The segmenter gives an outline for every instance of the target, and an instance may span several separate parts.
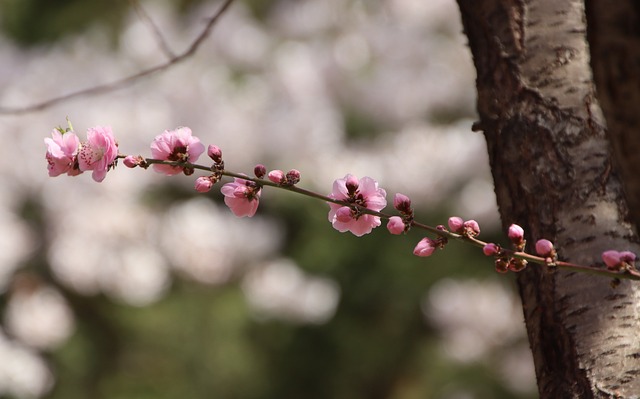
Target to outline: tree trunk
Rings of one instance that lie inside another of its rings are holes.
[[[615,162],[619,168],[626,191],[632,221],[636,227],[640,225],[640,154],[640,0],[619,0],[613,1],[587,0],[588,35],[592,57],[591,61],[599,100],[605,114]]]
[[[473,126],[483,131],[487,142],[497,198],[503,225],[517,223],[524,227],[530,244],[543,237],[555,242],[560,259],[576,263],[593,264],[600,262],[600,254],[606,249],[629,250],[640,254],[638,240],[628,220],[628,207],[623,195],[622,184],[612,159],[603,116],[596,96],[589,60],[584,3],[580,0],[458,0],[464,26],[477,70],[478,109],[480,120]],[[624,281],[616,287],[604,278],[532,265],[517,276],[541,398],[638,398],[640,388],[640,284]]]

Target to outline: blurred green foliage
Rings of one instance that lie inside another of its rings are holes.
[[[13,0],[3,0],[0,4],[0,26],[6,36],[12,39],[21,46],[31,46],[41,44],[53,43],[68,35],[83,32],[89,27],[97,23],[106,26],[114,40],[122,25],[123,19],[129,8],[129,2],[120,0]]]

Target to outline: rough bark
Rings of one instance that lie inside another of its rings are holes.
[[[590,68],[583,1],[573,0],[458,0],[464,26],[477,70],[478,110],[480,118],[475,127],[485,133],[500,212],[504,227],[516,222],[526,228],[529,244],[542,237],[552,240],[558,246],[560,259],[592,265],[599,261],[601,252],[607,249],[629,249],[639,254],[637,238],[627,220],[628,212],[620,181],[614,168],[601,111],[596,97]],[[607,279],[578,273],[549,270],[532,265],[518,276],[526,324],[535,364],[540,396],[544,398],[599,398],[638,397],[640,389],[640,285],[627,281],[614,288]]]
[[[640,0],[619,0],[613,1],[587,0],[588,34],[592,57],[592,66],[599,99],[607,121],[608,131],[614,153],[614,159],[620,171],[626,191],[630,212],[636,228],[640,225],[640,154]]]

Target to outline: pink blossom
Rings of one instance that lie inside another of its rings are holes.
[[[348,174],[344,178],[335,180],[333,186],[333,190],[327,197],[361,206],[374,211],[381,211],[386,205],[386,193],[384,189],[378,187],[378,183],[373,179],[369,177],[364,177],[359,180],[353,175]],[[380,217],[354,211],[347,207],[350,211],[348,220],[343,210],[339,218],[337,214],[339,209],[344,207],[344,205],[329,203],[330,208],[328,219],[332,224],[334,228],[341,232],[349,231],[355,235],[360,236],[370,233],[373,228],[381,225]]]
[[[171,131],[167,130],[160,135],[156,136],[151,144],[151,148],[152,156],[156,159],[181,162],[196,162],[199,157],[205,150],[204,146],[197,137],[193,136],[191,130],[187,127],[181,127]],[[184,167],[158,164],[154,164],[153,167],[156,172],[163,173],[167,175],[175,175],[183,172]]]
[[[110,127],[96,126],[87,130],[87,141],[82,143],[78,156],[79,167],[81,171],[93,170],[92,177],[96,182],[100,182],[104,179],[109,168],[112,167],[117,156],[118,150],[116,140]]]
[[[236,216],[241,217],[247,216],[252,217],[256,212],[259,204],[259,200],[261,193],[260,188],[256,186],[253,182],[239,178],[235,178],[233,182],[228,183],[222,186],[221,191],[225,197],[224,199],[225,203]]]
[[[548,240],[544,239],[541,239],[536,242],[535,248],[538,255],[545,257],[553,257],[554,248],[553,243]]]
[[[512,242],[516,245],[518,245],[522,243],[524,239],[524,232],[523,228],[516,224],[513,224],[509,227],[508,232],[508,236]]]
[[[201,193],[205,193],[211,190],[213,183],[214,183],[210,177],[201,176],[196,179],[195,184],[195,190]]]
[[[52,138],[45,138],[44,141],[47,147],[46,158],[48,165],[49,176],[54,177],[64,173],[73,176],[82,172],[76,167],[78,149],[80,144],[79,138],[72,132],[61,133],[57,128],[52,131]]]
[[[483,253],[487,256],[493,256],[497,255],[500,251],[500,247],[497,245],[493,243],[487,243],[483,248]]]
[[[448,224],[450,231],[457,233],[462,233],[464,226],[464,221],[462,218],[455,216],[448,218]]]
[[[422,257],[426,257],[431,256],[437,247],[436,242],[428,237],[424,237],[421,241],[420,240],[414,249],[413,252],[414,255]]]
[[[405,230],[405,226],[404,222],[402,218],[398,216],[394,216],[390,217],[387,224],[387,228],[390,233],[396,235],[402,234]]]

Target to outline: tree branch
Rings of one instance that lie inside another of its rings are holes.
[[[172,56],[166,62],[112,82],[106,83],[83,89],[37,103],[20,107],[12,107],[0,106],[0,114],[7,114],[16,115],[29,113],[42,110],[50,107],[56,104],[70,100],[79,97],[97,95],[106,93],[126,87],[140,79],[163,71],[193,55],[209,35],[213,27],[228,8],[234,0],[225,0],[221,7],[210,17],[205,27],[202,31],[184,52],[176,56]]]

